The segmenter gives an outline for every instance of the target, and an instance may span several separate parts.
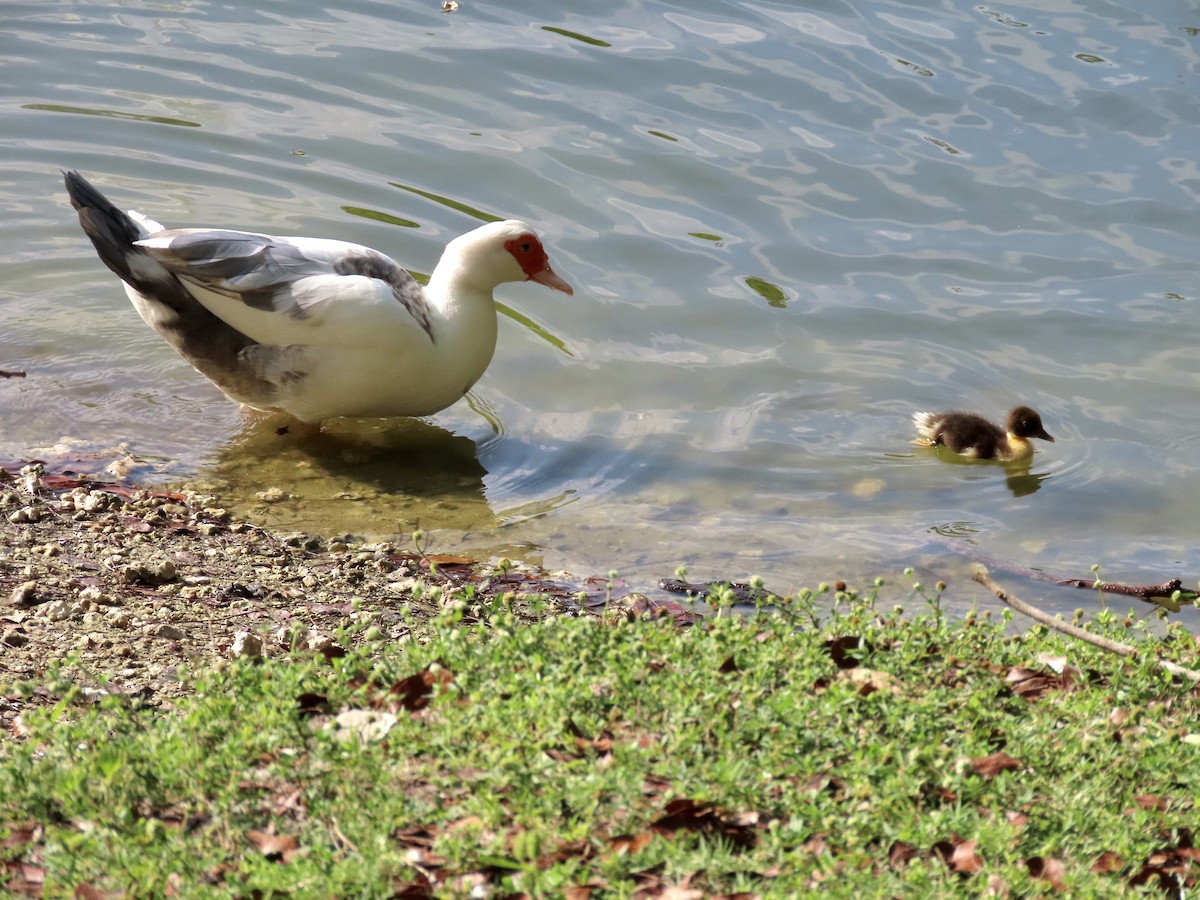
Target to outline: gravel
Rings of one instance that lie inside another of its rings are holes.
[[[15,475],[0,467],[0,738],[19,731],[18,715],[28,705],[52,702],[61,689],[47,685],[46,673],[54,665],[88,697],[119,694],[160,705],[188,690],[179,668],[213,665],[235,658],[262,658],[296,651],[338,656],[355,646],[385,647],[421,637],[412,632],[447,603],[461,604],[452,591],[468,582],[476,587],[476,604],[463,615],[486,615],[483,604],[500,596],[520,615],[527,595],[550,596],[553,610],[573,614],[573,590],[531,574],[447,561],[431,573],[429,559],[384,542],[331,541],[303,534],[273,534],[251,524],[233,521],[213,497],[194,493],[171,494],[88,483],[43,473],[40,466],[26,466]]]

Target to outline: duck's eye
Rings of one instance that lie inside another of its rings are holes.
[[[532,243],[529,241],[524,241],[518,246],[522,253],[526,253],[531,252],[532,248]]]

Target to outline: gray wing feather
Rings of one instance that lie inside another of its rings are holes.
[[[433,340],[431,317],[421,286],[408,272],[391,259],[369,248],[348,245],[345,253],[332,259],[315,258],[305,254],[304,248],[285,239],[245,232],[214,230],[172,230],[154,235],[145,248],[179,277],[197,282],[209,289],[237,298],[253,308],[282,312],[303,319],[309,308],[323,298],[301,290],[292,290],[295,283],[306,277],[324,275],[363,276],[386,282],[396,298]]]

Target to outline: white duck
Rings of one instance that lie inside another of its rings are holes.
[[[65,172],[65,184],[81,224],[105,264],[124,282],[126,292],[142,318],[190,363],[232,399],[252,409],[284,412],[308,424],[339,416],[421,416],[433,414],[460,399],[482,375],[493,357],[497,336],[497,320],[492,291],[501,283],[531,280],[572,295],[572,287],[552,270],[540,239],[528,225],[512,220],[487,224],[449,242],[425,289],[391,258],[364,246],[335,240],[267,235],[229,230],[167,229],[137,212],[122,213],[77,172]]]

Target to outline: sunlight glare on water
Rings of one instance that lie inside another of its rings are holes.
[[[142,461],[142,480],[205,483],[269,525],[331,534],[393,535],[425,528],[439,551],[510,555],[585,576],[615,568],[642,587],[686,564],[694,579],[761,576],[778,592],[841,578],[858,585],[913,564],[925,580],[949,579],[953,603],[992,602],[964,577],[976,559],[1005,570],[1088,579],[1093,562],[1112,580],[1198,579],[1200,379],[1195,365],[1200,13],[1184,4],[1057,0],[995,7],[944,0],[915,9],[910,3],[632,2],[586,6],[471,2],[446,15],[436,1],[295,3],[284,6],[62,2],[6,5],[4,140],[0,142],[0,233],[8,261],[0,296],[0,369],[25,369],[27,378],[0,379],[3,459],[67,452],[107,460],[123,445]],[[83,236],[62,190],[60,168],[78,168],[112,198],[164,222],[335,237],[370,245],[427,274],[447,241],[490,217],[518,217],[537,226],[574,298],[519,284],[501,288],[501,340],[494,363],[468,399],[425,422],[339,421],[309,443],[244,417],[142,324]],[[1040,445],[1029,471],[953,463],[909,444],[914,409],[972,408],[998,419],[1019,401],[1038,408],[1057,443]],[[1095,597],[1046,586],[1057,609],[1095,603]],[[267,505],[256,495],[274,486],[288,497]]]

